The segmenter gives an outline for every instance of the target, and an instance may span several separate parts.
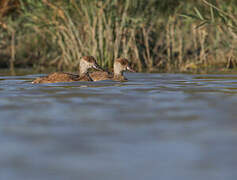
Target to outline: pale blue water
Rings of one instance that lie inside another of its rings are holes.
[[[129,73],[126,77],[130,80],[124,83],[108,81],[100,82],[83,82],[34,85],[29,82],[39,75],[11,76],[0,76],[0,180],[63,180],[67,179],[106,180],[145,180],[171,180],[175,179],[179,180],[235,180],[237,176],[237,75],[202,75]]]

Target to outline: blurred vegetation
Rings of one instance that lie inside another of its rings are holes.
[[[56,0],[0,0],[0,68],[6,67],[14,70],[14,67],[32,67],[42,71],[46,68],[51,67],[55,67],[60,70],[76,70],[79,58],[84,55],[94,55],[102,67],[112,68],[113,60],[117,57],[123,56],[129,58],[135,69],[139,71],[185,72],[201,72],[221,70],[235,69],[237,65],[237,0],[202,0],[198,1],[194,0],[148,0]]]

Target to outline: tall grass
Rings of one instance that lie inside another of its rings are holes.
[[[38,68],[51,67],[56,67],[59,69],[64,69],[73,70],[77,68],[80,57],[84,55],[91,55],[95,56],[103,67],[112,68],[113,60],[118,57],[122,56],[130,59],[135,69],[139,71],[170,71],[177,72],[184,71],[199,72],[214,69],[230,68],[230,63],[235,64],[236,58],[236,29],[237,3],[233,0],[223,1],[210,1],[204,0],[200,1],[188,0],[179,1],[171,0],[166,1],[158,0],[141,1],[133,0],[83,0],[57,1],[44,0],[40,1],[34,0],[19,0],[16,10],[6,15],[6,11],[0,15],[0,56],[3,62],[4,58],[12,67],[26,65]]]
[[[223,49],[220,51],[215,51],[216,55],[222,57],[223,59],[227,59],[226,69],[227,68],[232,68],[237,66],[237,6],[237,2],[233,1],[229,1],[223,2],[223,4],[218,6],[218,5],[210,2],[206,0],[202,0],[203,5],[208,8],[209,8],[209,13],[202,14],[198,9],[195,9],[195,13],[191,15],[186,15],[186,17],[189,17],[195,20],[201,21],[197,28],[201,28],[204,26],[208,26],[209,30],[212,26],[213,27],[217,29],[216,33],[216,37],[219,39],[221,38],[221,43],[225,45],[226,50],[224,52]],[[220,44],[216,44],[216,46],[220,46]],[[222,39],[220,36],[224,35]]]

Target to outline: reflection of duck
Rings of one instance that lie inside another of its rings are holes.
[[[85,56],[80,59],[79,69],[80,67],[79,74],[80,75],[70,74],[71,73],[56,72],[48,75],[48,76],[40,78],[35,79],[32,83],[51,83],[64,82],[83,81],[93,81],[88,72],[89,69],[92,68],[99,70],[101,70],[94,57],[92,56]]]
[[[90,73],[90,76],[93,80],[94,81],[108,80],[123,81],[127,80],[125,76],[124,78],[123,72],[127,70],[132,71],[130,72],[134,72],[136,71],[132,70],[127,59],[123,58],[119,58],[115,60],[114,65],[114,73],[110,73],[105,71],[98,71]]]

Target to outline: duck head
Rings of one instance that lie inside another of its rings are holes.
[[[102,70],[102,69],[98,64],[96,60],[93,56],[83,56],[80,60],[80,75],[85,74],[89,71],[88,70],[92,68],[98,70]]]
[[[132,72],[136,72],[130,67],[129,61],[125,58],[117,58],[114,63],[114,74],[117,75],[122,75],[124,71],[128,71],[127,70]]]

